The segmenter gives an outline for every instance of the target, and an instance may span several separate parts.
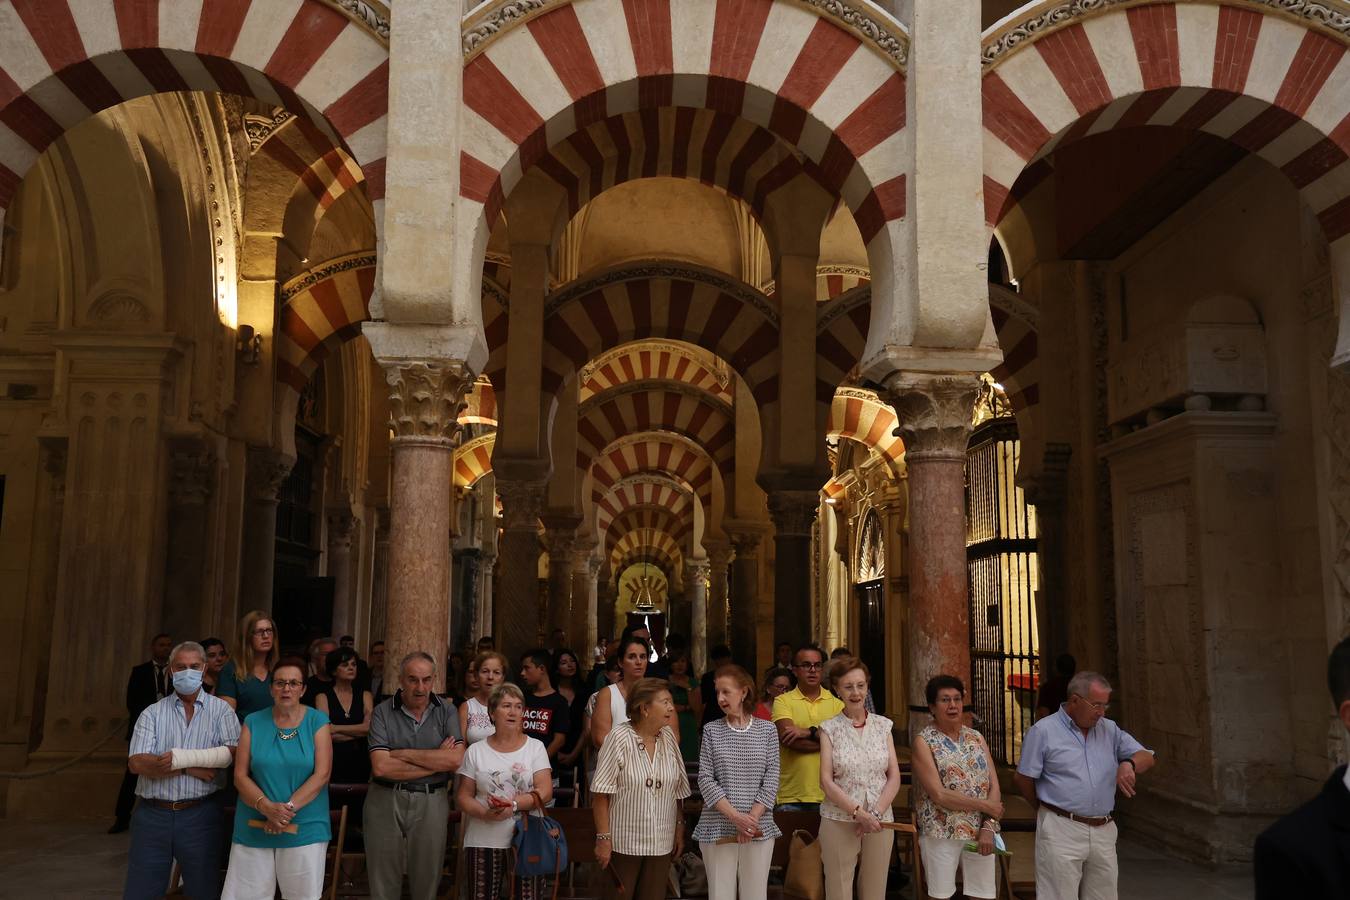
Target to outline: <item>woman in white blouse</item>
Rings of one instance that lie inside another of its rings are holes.
[[[468,820],[463,839],[471,897],[498,897],[510,863],[515,816],[543,807],[552,799],[552,774],[544,745],[523,733],[524,697],[519,688],[510,683],[497,686],[489,696],[487,706],[495,731],[468,748],[458,771],[457,807]],[[541,896],[541,877],[517,879],[512,895],[529,900]]]
[[[618,650],[617,656],[622,674],[620,680],[601,689],[598,693],[592,719],[591,740],[596,748],[602,747],[611,730],[628,719],[627,709],[632,688],[639,680],[644,678],[650,653],[650,645],[645,639],[637,636],[630,636],[624,640]]]
[[[479,653],[470,664],[470,669],[476,676],[476,689],[458,709],[461,732],[467,745],[471,745],[491,735],[494,727],[488,709],[489,699],[496,687],[502,684],[509,669],[509,662],[503,654],[490,650]]]
[[[591,788],[596,835],[596,858],[602,868],[610,867],[613,879],[605,879],[606,897],[630,900],[664,900],[672,858],[683,851],[684,823],[681,801],[691,793],[678,743],[671,726],[676,717],[673,700],[665,680],[644,678],[635,682],[627,692],[626,721],[615,725],[601,746]]]
[[[853,897],[854,872],[862,860],[857,895],[860,900],[883,900],[894,832],[881,826],[883,822],[893,822],[892,804],[900,785],[900,774],[892,736],[892,722],[886,717],[866,712],[870,676],[866,665],[852,656],[839,659],[830,667],[830,688],[844,702],[844,710],[819,726],[821,786],[826,798],[821,806],[820,838],[827,900],[846,900]]]

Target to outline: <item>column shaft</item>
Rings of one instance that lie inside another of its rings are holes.
[[[338,636],[354,633],[355,591],[353,582],[352,541],[357,521],[349,509],[334,509],[329,512],[327,519],[327,574],[335,580],[330,634]]]
[[[769,494],[769,510],[775,526],[774,607],[774,643],[788,642],[796,647],[812,638],[811,588],[811,530],[820,501],[818,491],[794,490],[777,490]]]
[[[731,564],[731,589],[732,605],[729,633],[729,642],[734,658],[747,666],[758,667],[757,614],[760,599],[759,584],[760,544],[763,535],[753,532],[739,532],[732,535],[735,552],[734,560]]]
[[[289,474],[294,461],[271,449],[249,448],[247,459],[246,488],[247,498],[244,511],[240,588],[240,608],[245,611],[255,609],[271,612],[275,561],[276,522],[280,488]]]
[[[730,645],[729,627],[728,623],[732,594],[730,590],[728,567],[733,557],[732,545],[724,540],[705,540],[704,544],[709,560],[709,587],[707,603],[705,641],[708,650],[720,644]],[[758,590],[751,590],[746,596],[757,596]]]
[[[494,620],[493,631],[497,647],[513,659],[540,642],[540,621],[538,571],[540,547],[537,529],[545,488],[544,481],[514,481],[498,476],[497,489],[503,504],[503,523],[498,554],[499,584],[494,600]]]
[[[690,658],[691,672],[703,673],[707,664],[706,613],[708,605],[710,566],[707,560],[693,559],[686,562],[684,578],[685,594],[690,615],[690,624],[688,634],[688,640],[691,651]]]

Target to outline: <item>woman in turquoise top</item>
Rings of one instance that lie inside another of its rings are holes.
[[[218,676],[216,695],[233,707],[242,723],[253,712],[270,707],[274,701],[269,682],[271,669],[279,660],[280,639],[273,622],[265,612],[255,610],[245,615],[241,621],[238,640],[231,659],[225,665]]]
[[[238,793],[230,858],[222,900],[271,900],[279,885],[284,900],[318,900],[322,892],[326,851],[331,835],[327,786],[331,772],[332,750],[331,728],[326,714],[298,703],[305,687],[305,675],[299,665],[287,662],[274,667],[270,678],[273,707],[249,714],[244,722],[235,758],[235,783]]]

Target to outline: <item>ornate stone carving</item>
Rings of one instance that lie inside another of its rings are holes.
[[[340,10],[349,18],[365,27],[387,43],[390,36],[390,28],[389,11],[383,5],[365,0],[324,0],[330,5]]]
[[[485,298],[491,298],[503,311],[509,311],[510,304],[509,291],[493,278],[484,275],[481,280],[480,295]]]
[[[973,410],[980,391],[979,375],[972,374],[912,379],[900,379],[881,395],[896,411],[899,420],[898,431],[903,440],[908,458],[928,457],[964,460],[973,419]]]
[[[986,41],[982,49],[982,64],[987,67],[997,64],[1007,55],[1021,45],[1046,34],[1112,8],[1140,5],[1154,0],[1070,0],[1062,3],[1039,7],[1027,18],[1013,24]],[[1302,20],[1309,26],[1350,38],[1350,13],[1335,10],[1332,4],[1315,0],[1242,0],[1243,5],[1267,10]]]
[[[390,389],[390,423],[394,444],[417,444],[434,445],[452,449],[457,440],[459,430],[458,417],[476,378],[461,362],[401,362],[385,365],[386,379]]]
[[[735,558],[742,559],[757,556],[764,535],[756,531],[737,531],[730,533],[731,544],[734,549]],[[726,561],[730,562],[732,555],[729,549],[723,550],[721,545],[715,549],[704,542],[709,552],[710,558],[716,559],[720,550],[726,557]]]
[[[176,506],[199,506],[205,504],[215,487],[216,461],[215,454],[207,447],[198,445],[175,448],[170,454],[170,473],[169,490],[170,504]]]
[[[327,512],[327,530],[328,545],[330,549],[341,551],[351,548],[357,520],[349,509],[338,509]]]
[[[244,114],[242,118],[243,126],[249,145],[251,154],[256,153],[267,139],[281,127],[295,118],[291,113],[281,108],[276,108],[270,116],[252,113]]]
[[[819,492],[798,490],[779,490],[770,492],[768,496],[768,507],[778,537],[794,536],[799,537],[807,537],[811,535],[820,502]]]
[[[817,314],[817,333],[823,332],[837,319],[854,309],[871,303],[871,283],[861,285],[843,293],[829,301],[819,305],[819,310]]]
[[[251,500],[277,503],[281,486],[289,475],[295,460],[285,458],[275,450],[263,448],[249,448],[246,463],[246,476],[247,490]]]
[[[496,490],[502,502],[502,529],[509,532],[520,531],[533,533],[537,531],[547,483],[540,481],[509,481],[498,478],[496,485]]]
[[[96,299],[89,307],[89,318],[105,326],[120,327],[136,326],[150,320],[150,312],[144,303],[135,297],[123,291],[112,291]]]
[[[687,585],[700,585],[706,592],[710,583],[711,566],[708,560],[698,559],[686,559],[684,577]]]
[[[582,281],[575,282],[551,294],[545,301],[544,316],[548,317],[568,303],[613,284],[636,280],[660,278],[687,280],[712,286],[742,303],[753,307],[775,326],[779,326],[779,312],[777,306],[763,294],[742,282],[729,279],[713,271],[691,266],[672,265],[665,263],[638,263],[614,268]]]
[[[871,44],[902,72],[908,62],[909,38],[903,27],[874,5],[848,0],[796,0],[799,4],[814,10]],[[570,0],[508,0],[493,5],[467,18],[462,30],[463,52],[466,62],[512,28]]]

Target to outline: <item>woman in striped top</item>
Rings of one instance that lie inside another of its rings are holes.
[[[775,839],[781,835],[771,815],[778,789],[780,762],[776,726],[754,716],[755,686],[747,671],[736,665],[726,665],[717,670],[714,683],[716,700],[725,717],[711,721],[704,727],[699,760],[699,787],[705,806],[693,836],[699,842],[707,873],[710,900],[735,900],[739,894],[740,900],[762,900],[766,897],[768,876]],[[719,840],[735,837],[735,842],[719,844]]]
[[[607,897],[637,900],[664,900],[672,858],[683,850],[684,822],[681,801],[691,793],[677,740],[670,726],[676,715],[672,698],[665,680],[642,678],[633,684],[627,694],[626,721],[615,725],[601,747],[591,789],[596,834],[596,857],[602,868],[610,867],[617,885],[607,884]]]

